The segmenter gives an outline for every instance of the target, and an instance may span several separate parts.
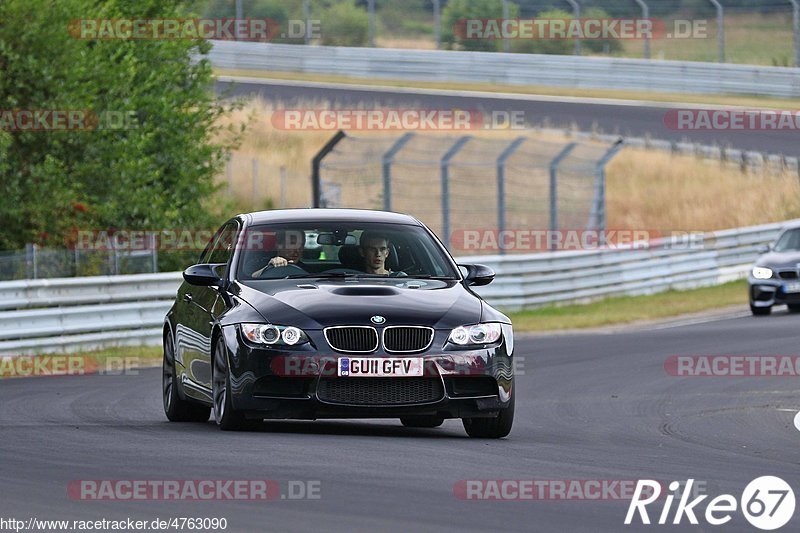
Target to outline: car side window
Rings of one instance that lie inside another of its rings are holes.
[[[215,238],[213,243],[209,251],[208,256],[205,262],[210,263],[229,263],[233,253],[235,242],[237,226],[235,222],[229,222],[222,228]]]

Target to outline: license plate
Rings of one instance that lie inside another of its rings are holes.
[[[423,358],[374,358],[352,357],[343,357],[338,359],[338,377],[408,377],[423,376]]]
[[[795,283],[791,283],[785,284],[784,289],[785,293],[796,293],[800,292],[800,283],[796,282]]]

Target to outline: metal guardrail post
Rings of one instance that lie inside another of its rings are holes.
[[[646,34],[644,41],[644,59],[651,59],[651,50],[650,35]],[[649,11],[649,7],[644,0],[635,0],[637,4],[641,7],[642,11],[642,15],[643,19],[649,20],[650,16]]]
[[[498,235],[505,230],[506,224],[505,193],[505,165],[507,160],[519,147],[528,138],[524,137],[518,137],[507,147],[503,151],[499,156],[496,164],[497,188],[498,230]],[[504,254],[505,250],[501,248],[499,254]]]
[[[472,136],[468,135],[459,138],[449,149],[442,158],[440,164],[441,180],[442,229],[445,245],[449,250],[451,239],[450,233],[449,174],[449,165],[451,160],[463,147],[468,141],[472,139]]]
[[[581,18],[581,8],[579,2],[576,0],[565,0],[573,7],[573,15],[576,20]],[[574,55],[580,56],[582,53],[582,43],[581,39],[575,39],[574,51]]]
[[[558,227],[557,190],[557,169],[562,160],[567,157],[572,150],[577,146],[577,142],[572,142],[559,152],[551,161],[549,167],[549,193],[550,221],[549,228],[551,232],[557,231]],[[547,240],[553,242],[552,238]]]
[[[433,4],[434,23],[435,41],[436,45],[436,49],[441,49],[441,0],[432,0]]]
[[[800,0],[789,0],[793,7],[793,24],[794,46],[794,63],[795,67],[800,67]]]
[[[384,211],[391,211],[391,165],[396,154],[414,137],[414,133],[408,132],[395,142],[383,156],[382,159],[383,197]]]
[[[321,188],[320,167],[322,161],[347,134],[341,130],[334,135],[312,159],[312,195],[313,193],[312,203],[313,207],[317,208],[321,207]]]
[[[587,226],[587,229],[597,229],[600,233],[600,237],[599,242],[601,245],[605,243],[604,233],[606,229],[605,194],[605,182],[606,180],[605,169],[607,165],[611,160],[624,146],[624,139],[620,138],[603,156],[598,162],[596,166],[595,177],[595,191],[592,208]]]
[[[717,11],[718,35],[718,63],[725,63],[725,39],[724,16],[724,8],[718,0],[708,0],[713,4]]]

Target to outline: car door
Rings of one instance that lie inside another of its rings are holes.
[[[224,308],[224,300],[220,293],[223,289],[216,287],[210,287],[192,286],[191,291],[191,303],[193,307],[191,326],[194,335],[198,340],[197,351],[187,370],[188,377],[196,384],[210,391],[211,385],[211,335],[215,317],[220,311],[220,307]],[[230,221],[222,227],[213,244],[209,256],[204,262],[214,264],[226,264],[224,268],[220,267],[218,271],[220,275],[227,276],[227,269],[232,257],[238,231],[238,222]]]

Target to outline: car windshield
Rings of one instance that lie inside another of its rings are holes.
[[[800,251],[800,228],[797,229],[789,230],[782,234],[772,249],[777,252],[796,251]]]
[[[312,223],[260,225],[249,227],[239,241],[242,248],[237,269],[237,279],[246,281],[271,279],[335,277],[348,278],[401,277],[436,279],[458,279],[458,274],[448,255],[425,229],[415,225],[368,223]]]

